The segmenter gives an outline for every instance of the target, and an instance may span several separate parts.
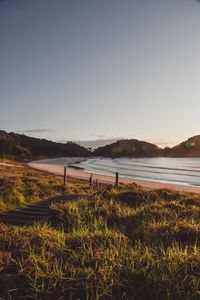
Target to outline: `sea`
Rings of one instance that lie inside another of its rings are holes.
[[[78,163],[73,164],[72,166],[79,168],[87,172],[103,175],[109,175],[113,176],[117,172],[119,172],[119,176],[127,178],[134,179],[167,183],[178,184],[193,186],[200,186],[200,158],[168,158],[164,157],[148,158],[129,158],[125,157],[121,158],[105,158],[98,157],[86,159]]]

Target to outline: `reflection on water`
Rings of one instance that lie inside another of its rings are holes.
[[[163,182],[196,186],[200,186],[200,158],[165,158],[162,157],[158,158],[117,158],[113,159],[107,158],[92,158],[81,162],[74,165],[84,169],[85,171],[105,175],[112,175],[118,171],[121,177],[131,178],[138,179]]]

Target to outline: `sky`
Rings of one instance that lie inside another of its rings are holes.
[[[163,146],[179,143],[191,136],[200,134],[200,1],[190,0],[68,0],[0,0],[0,129],[58,141],[73,140],[88,140],[122,138],[134,138],[153,142]]]

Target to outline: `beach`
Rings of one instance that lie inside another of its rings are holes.
[[[67,171],[67,176],[72,177],[79,179],[88,180],[91,175],[91,173],[70,167],[70,165],[87,159],[83,157],[69,157],[67,158],[60,158],[40,160],[32,161],[27,164],[32,168],[47,172],[59,176],[63,176],[64,172],[64,165],[68,166]],[[169,189],[183,192],[200,193],[200,188],[195,186],[176,184],[172,184],[160,182],[150,181],[145,180],[131,179],[123,177],[119,177],[119,182],[121,183],[128,184],[135,183],[147,189],[156,189],[165,188]],[[97,179],[102,182],[111,184],[115,183],[115,177],[111,176],[95,174],[93,172],[93,180]]]

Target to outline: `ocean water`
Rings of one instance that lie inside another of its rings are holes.
[[[119,172],[120,177],[124,177],[133,179],[137,179],[151,181],[187,185],[196,186],[200,186],[200,158],[166,158],[162,157],[156,158],[127,158],[117,158],[113,159],[109,158],[91,158],[75,164],[71,166],[73,166],[81,168],[85,171],[103,175],[113,175],[117,172]]]

